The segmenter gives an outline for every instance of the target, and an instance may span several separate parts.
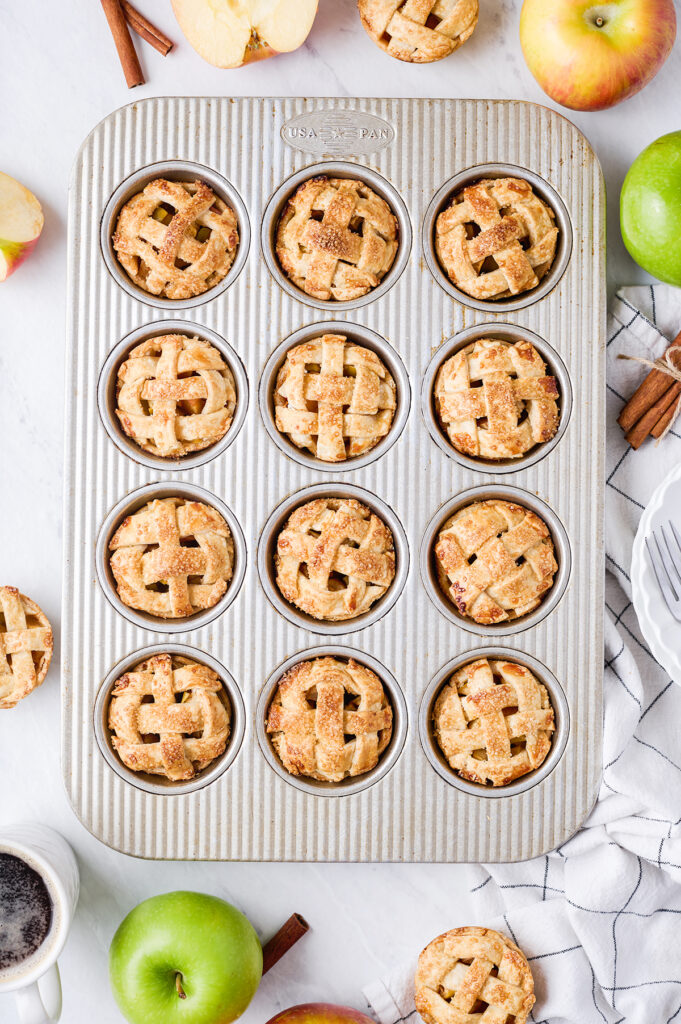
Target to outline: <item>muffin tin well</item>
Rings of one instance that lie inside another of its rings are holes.
[[[109,767],[127,784],[142,791],[163,797],[184,795],[195,792],[216,781],[232,765],[240,750],[246,729],[246,718],[244,702],[239,687],[231,675],[223,665],[206,652],[184,644],[170,643],[160,643],[145,647],[130,654],[110,670],[101,685],[94,704],[94,731],[100,752]],[[140,663],[157,654],[169,654],[173,656],[182,656],[209,667],[218,675],[223,685],[223,691],[220,697],[230,713],[229,737],[224,752],[212,763],[189,781],[173,781],[143,772],[133,772],[121,760],[113,746],[108,721],[109,707],[113,686],[122,674],[134,670]]]
[[[555,769],[564,753],[568,740],[570,729],[569,707],[563,688],[550,670],[535,658],[508,648],[487,646],[476,651],[469,651],[447,662],[430,681],[423,695],[419,709],[418,726],[420,741],[426,756],[434,769],[448,784],[469,795],[480,798],[502,799],[526,792],[538,785]],[[485,786],[471,782],[461,777],[448,763],[434,733],[433,722],[433,712],[436,700],[445,685],[457,670],[482,657],[514,662],[530,670],[547,691],[554,714],[555,729],[547,757],[537,769],[506,785],[497,787]]]
[[[259,695],[256,708],[256,733],[261,752],[272,770],[290,786],[299,791],[317,797],[347,797],[372,787],[387,775],[396,763],[404,747],[408,729],[408,709],[403,693],[395,678],[382,663],[365,652],[344,646],[325,645],[296,653],[275,669],[265,683]],[[393,713],[392,735],[375,768],[360,776],[348,778],[339,783],[329,783],[302,776],[294,776],[285,769],[273,747],[266,729],[267,714],[278,685],[285,673],[301,662],[328,656],[347,661],[351,658],[373,671],[381,681]]]
[[[226,860],[507,861],[537,856],[564,841],[584,819],[596,794],[600,765],[603,529],[604,193],[600,169],[584,137],[558,113],[529,104],[465,100],[169,99],[145,99],[113,113],[88,136],[74,165],[70,201],[63,677],[65,777],[73,805],[87,827],[107,844],[136,856]],[[427,709],[454,668],[481,655],[498,655],[530,666],[550,692],[558,727],[546,762],[532,775],[495,792],[455,779],[429,740]],[[106,710],[113,681],[152,652],[176,650],[216,668],[232,708],[232,731],[226,753],[196,779],[180,784],[140,777],[123,767],[107,740]],[[293,777],[279,763],[265,729],[265,713],[280,676],[295,663],[327,654],[359,660],[378,674],[389,694],[395,718],[392,740],[373,771],[335,786]],[[453,449],[433,412],[432,389],[438,369],[457,349],[481,337],[532,341],[559,384],[561,417],[557,436],[518,459],[497,463],[469,458]],[[234,576],[216,606],[183,620],[162,620],[127,607],[119,600],[109,566],[108,541],[122,519],[152,498],[182,495],[214,506],[228,522],[235,544]],[[496,495],[535,510],[550,528],[559,569],[537,611],[519,620],[486,628],[460,616],[439,588],[430,553],[440,525],[460,506]],[[480,303],[452,287],[439,265],[432,242],[435,219],[455,191],[481,178],[511,174],[525,178],[555,212],[561,236],[554,264],[536,289],[517,298]],[[351,302],[317,301],[294,286],[279,268],[273,241],[286,200],[305,179],[320,175],[360,178],[385,199],[399,221],[399,247],[394,263],[377,288]],[[389,433],[368,453],[338,463],[325,463],[295,445],[275,427],[273,389],[288,348],[326,333],[338,333],[377,352],[396,382],[397,406]],[[234,376],[238,401],[228,433],[212,447],[174,460],[149,456],[122,432],[115,414],[116,372],[129,351],[145,339],[167,333],[195,334],[218,347]],[[234,264],[221,284],[190,300],[162,300],[135,287],[119,265],[110,242],[118,211],[129,198],[156,177],[206,181],[237,212],[240,240]],[[353,497],[374,510],[394,534],[396,577],[387,592],[363,616],[339,622],[317,621],[286,602],[275,583],[276,535],[294,508],[318,496]],[[371,142],[383,123],[390,133]]]

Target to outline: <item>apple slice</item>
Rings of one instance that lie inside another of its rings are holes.
[[[12,274],[33,249],[42,230],[44,221],[41,205],[34,195],[22,185],[7,174],[0,172],[0,281],[3,281]]]
[[[221,68],[236,68],[250,62],[297,49],[306,39],[311,29],[318,7],[318,0],[172,0],[173,9],[180,27],[190,44],[207,62]]]

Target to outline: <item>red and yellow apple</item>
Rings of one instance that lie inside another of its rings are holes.
[[[676,17],[674,0],[611,0],[599,3],[592,0],[524,0],[520,20],[520,41],[528,67],[543,90],[556,102],[575,110],[593,111],[609,108],[635,94],[654,78],[670,54],[676,35]]]
[[[271,1019],[267,1024],[375,1024],[368,1017],[359,1011],[350,1008],[321,1003],[297,1005],[281,1012]]]
[[[303,44],[310,31],[318,8],[318,0],[172,0],[173,9],[180,27],[192,47],[209,63],[221,68],[233,68],[280,53],[293,51]]]
[[[42,231],[44,219],[40,203],[31,192],[9,175],[0,171],[0,281],[3,281],[13,273],[33,249]]]

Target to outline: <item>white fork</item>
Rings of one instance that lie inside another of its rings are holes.
[[[673,523],[669,520],[666,525],[655,528],[645,541],[652,566],[664,599],[671,613],[677,621],[681,622],[681,539]]]

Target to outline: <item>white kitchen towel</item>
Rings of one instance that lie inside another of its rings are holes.
[[[612,303],[608,328],[607,390],[605,712],[603,777],[598,801],[585,826],[553,854],[519,864],[471,866],[471,888],[479,907],[476,921],[459,920],[454,891],[449,909],[443,899],[443,930],[470,923],[495,927],[512,937],[528,956],[535,979],[537,1000],[531,1019],[536,1024],[681,1024],[681,690],[653,659],[642,638],[632,605],[629,571],[633,541],[640,515],[657,485],[681,458],[681,419],[657,447],[649,440],[636,452],[628,447],[615,420],[623,403],[647,370],[639,364],[616,358],[623,353],[656,359],[681,329],[681,291],[662,285],[623,289]],[[381,1024],[420,1024],[414,1005],[412,980],[417,952],[412,962],[364,989],[369,1005]]]

